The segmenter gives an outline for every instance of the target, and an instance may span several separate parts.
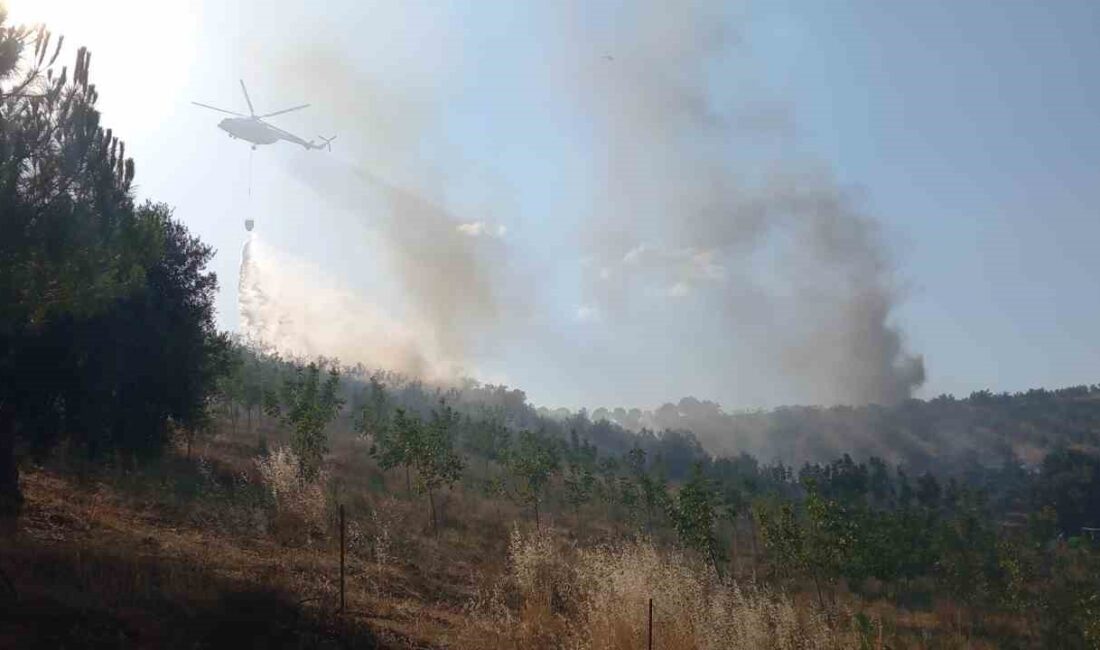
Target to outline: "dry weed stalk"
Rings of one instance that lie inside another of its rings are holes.
[[[274,498],[277,512],[290,514],[300,517],[309,525],[316,529],[323,529],[326,515],[326,503],[323,487],[327,478],[323,473],[314,483],[301,480],[299,460],[292,450],[287,447],[275,447],[266,455],[255,460],[264,484]]]
[[[680,553],[664,553],[646,540],[580,551],[545,532],[523,533],[515,529],[510,540],[510,579],[519,601],[518,616],[511,615],[498,588],[481,591],[469,611],[478,616],[481,632],[490,633],[498,647],[624,650],[645,647],[649,598],[654,600],[654,646],[674,650],[743,648],[760,649],[844,648],[858,646],[858,639],[849,631],[830,626],[824,614],[811,607],[796,606],[789,596],[763,588],[723,581],[707,567]]]

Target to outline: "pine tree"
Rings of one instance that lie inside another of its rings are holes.
[[[212,302],[217,280],[204,269],[213,251],[188,234],[163,205],[135,207],[131,190],[135,167],[118,138],[100,124],[95,87],[89,81],[89,53],[78,49],[73,69],[56,67],[62,44],[43,29],[6,28],[0,12],[0,523],[7,530],[20,512],[21,500],[14,448],[17,434],[42,454],[65,434],[92,457],[111,451],[131,459],[161,450],[171,422],[194,428],[202,424],[214,376],[219,373],[226,341],[214,331]]]

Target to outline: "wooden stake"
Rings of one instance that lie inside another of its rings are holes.
[[[340,529],[340,610],[342,614],[345,610],[345,516],[343,503],[339,507]]]
[[[652,650],[653,646],[653,601],[651,597],[648,602],[648,621],[647,644],[648,650]]]

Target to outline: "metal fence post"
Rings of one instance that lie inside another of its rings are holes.
[[[345,597],[345,513],[343,503],[339,507],[340,529],[340,611],[344,613],[346,604]]]
[[[653,646],[653,599],[649,597],[648,606],[648,621],[647,644],[648,650],[652,650]]]

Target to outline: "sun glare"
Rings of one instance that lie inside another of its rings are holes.
[[[6,0],[2,3],[7,6],[9,11],[9,23],[14,24],[45,24],[53,32],[66,35],[76,40],[101,35],[116,27],[112,25],[121,13],[128,13],[144,4],[139,0],[102,0],[95,2],[76,0]]]
[[[26,25],[43,24],[56,36],[64,36],[66,46],[61,61],[70,62],[76,47],[85,46],[92,52],[92,80],[103,92],[101,106],[126,123],[131,132],[154,126],[155,115],[177,101],[179,83],[187,77],[195,50],[197,2],[154,2],[147,0],[0,0],[8,9],[8,25]]]

